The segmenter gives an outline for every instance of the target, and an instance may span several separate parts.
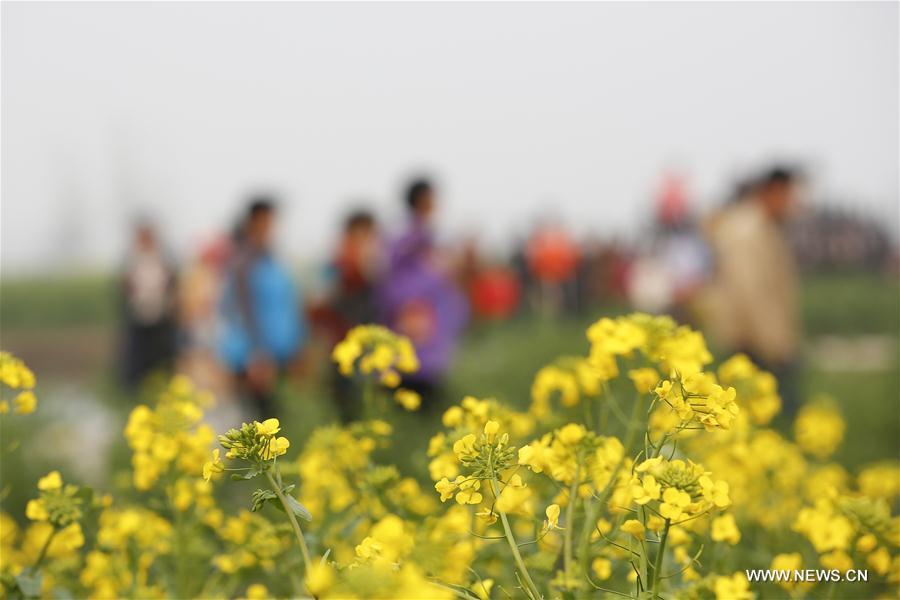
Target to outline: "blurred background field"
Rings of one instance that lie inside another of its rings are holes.
[[[22,508],[30,495],[30,483],[53,466],[63,465],[96,485],[112,486],[116,470],[127,468],[129,453],[120,434],[131,408],[149,398],[121,391],[112,368],[116,351],[116,319],[111,278],[97,275],[55,280],[27,279],[1,282],[0,324],[4,348],[24,358],[36,370],[41,408],[33,419],[18,421],[24,429],[14,432],[28,450],[11,454],[4,466],[4,479],[12,484],[11,509]],[[900,433],[900,371],[898,356],[900,289],[896,280],[873,274],[834,274],[808,276],[803,280],[804,356],[798,382],[803,398],[826,392],[838,401],[847,423],[846,438],[835,458],[851,469],[895,454]],[[497,398],[523,409],[529,404],[532,377],[539,368],[561,354],[586,352],[588,345],[583,332],[597,317],[627,312],[627,306],[609,305],[554,319],[526,313],[502,323],[483,323],[467,330],[447,383],[448,401],[456,402],[466,395]],[[327,347],[309,349],[309,376],[283,384],[278,393],[285,428],[300,445],[312,430],[337,418],[327,386]],[[386,417],[400,433],[385,458],[427,482],[426,457],[419,451],[439,428],[439,411],[426,416],[396,411]],[[789,423],[780,422],[781,429],[790,436]]]

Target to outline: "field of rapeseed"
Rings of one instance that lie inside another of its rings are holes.
[[[409,341],[373,325],[354,329],[332,354],[341,372],[364,390],[365,419],[346,427],[326,426],[298,440],[275,419],[246,423],[216,433],[203,417],[215,399],[182,377],[174,377],[153,402],[134,408],[123,431],[131,456],[128,497],[120,498],[65,480],[54,470],[35,482],[22,528],[11,514],[0,513],[0,576],[6,597],[183,598],[614,598],[895,598],[900,584],[900,464],[889,459],[852,472],[831,458],[845,437],[845,420],[829,398],[813,398],[798,411],[789,437],[770,427],[782,409],[775,379],[739,354],[715,367],[702,335],[667,318],[635,314],[599,320],[588,328],[589,353],[561,356],[532,375],[530,407],[521,410],[489,398],[465,397],[441,415],[443,429],[416,453],[428,461],[429,486],[382,459],[398,434],[381,415],[418,409],[417,395],[398,386],[403,374],[416,371],[417,359]],[[33,373],[14,357],[4,353],[0,370],[3,385],[2,420],[27,419],[39,406]],[[748,582],[745,569],[868,570],[866,583]],[[244,496],[238,506],[227,500],[236,488]],[[3,452],[16,452],[15,443],[4,439]]]

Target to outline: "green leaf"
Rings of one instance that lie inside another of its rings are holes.
[[[312,516],[308,509],[300,503],[297,499],[290,495],[285,495],[288,504],[295,515],[307,521],[312,521]],[[283,510],[283,508],[279,502],[277,507]]]
[[[275,508],[285,513],[284,507],[273,490],[267,489],[256,489],[251,496],[251,512],[258,512],[267,502],[271,502]],[[292,512],[297,516],[307,521],[312,521],[312,516],[308,509],[292,496],[288,493],[296,486],[290,485],[283,489],[285,499]]]
[[[24,596],[30,598],[36,598],[41,596],[42,578],[40,573],[32,573],[30,569],[26,569],[15,578],[16,583]]]
[[[263,472],[261,468],[257,465],[252,467],[246,472],[241,474],[237,473],[233,473],[231,476],[232,479],[236,481],[241,480],[248,480],[253,478],[259,475]]]

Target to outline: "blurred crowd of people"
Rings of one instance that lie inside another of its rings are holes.
[[[250,410],[269,417],[279,412],[273,398],[283,374],[303,371],[304,351],[313,339],[324,341],[329,349],[355,325],[378,321],[412,339],[421,365],[418,371],[402,382],[404,387],[420,393],[426,406],[434,405],[440,395],[440,384],[449,367],[459,337],[469,318],[469,303],[461,281],[462,271],[449,261],[451,255],[436,244],[433,218],[436,194],[432,183],[421,178],[410,185],[405,200],[408,220],[402,233],[385,240],[372,213],[362,209],[348,214],[329,268],[331,284],[325,298],[303,302],[289,267],[274,251],[273,231],[278,212],[277,202],[271,197],[254,197],[229,239],[210,245],[180,274],[165,253],[153,229],[145,222],[138,226],[123,277],[124,331],[123,374],[127,385],[137,386],[148,373],[176,366],[207,382],[224,370]],[[352,386],[337,376],[333,378],[338,411],[343,420],[353,419],[356,410]]]
[[[217,380],[237,391],[246,409],[267,417],[278,414],[274,393],[285,374],[308,372],[308,349],[317,345],[329,349],[355,325],[377,321],[412,339],[422,367],[402,385],[421,394],[425,409],[441,404],[442,383],[451,366],[458,341],[469,322],[511,318],[522,310],[547,316],[593,310],[603,305],[669,314],[705,329],[722,350],[744,352],[779,377],[789,410],[793,399],[792,374],[799,356],[798,260],[810,254],[809,248],[825,247],[841,256],[840,247],[864,254],[866,260],[892,260],[896,253],[885,234],[877,238],[862,227],[842,226],[837,240],[828,237],[840,221],[832,217],[799,219],[800,227],[790,228],[803,178],[797,169],[776,165],[741,183],[733,196],[705,215],[693,213],[683,180],[667,176],[657,196],[654,218],[635,244],[593,238],[580,244],[561,223],[542,222],[502,260],[486,259],[473,241],[450,248],[436,242],[435,207],[440,200],[434,184],[425,178],[410,182],[403,199],[407,219],[401,231],[387,236],[375,214],[363,207],[348,214],[328,266],[328,292],[303,299],[290,267],[274,251],[273,229],[280,210],[274,197],[252,197],[232,234],[208,245],[183,270],[174,265],[150,223],[137,225],[122,279],[123,332],[122,369],[125,382],[134,387],[153,370],[179,368],[215,388]],[[336,410],[343,421],[353,420],[359,409],[353,386],[331,369]],[[825,242],[816,235],[816,222],[824,228]]]

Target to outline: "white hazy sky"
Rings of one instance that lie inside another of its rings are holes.
[[[366,199],[386,217],[397,217],[401,184],[409,173],[422,170],[436,174],[442,184],[443,218],[448,232],[478,231],[492,241],[524,230],[535,216],[553,214],[583,231],[609,235],[636,230],[663,170],[674,167],[684,171],[700,204],[716,202],[740,173],[774,156],[803,161],[813,171],[816,194],[874,212],[897,231],[898,206],[898,3],[886,3],[325,4],[251,3],[2,3],[2,265],[5,275],[38,270],[112,266],[121,255],[128,221],[135,213],[150,213],[162,223],[171,246],[181,252],[230,221],[246,190],[262,186],[280,191],[287,206],[281,243],[293,255],[321,254],[330,244],[339,214],[356,199]]]

